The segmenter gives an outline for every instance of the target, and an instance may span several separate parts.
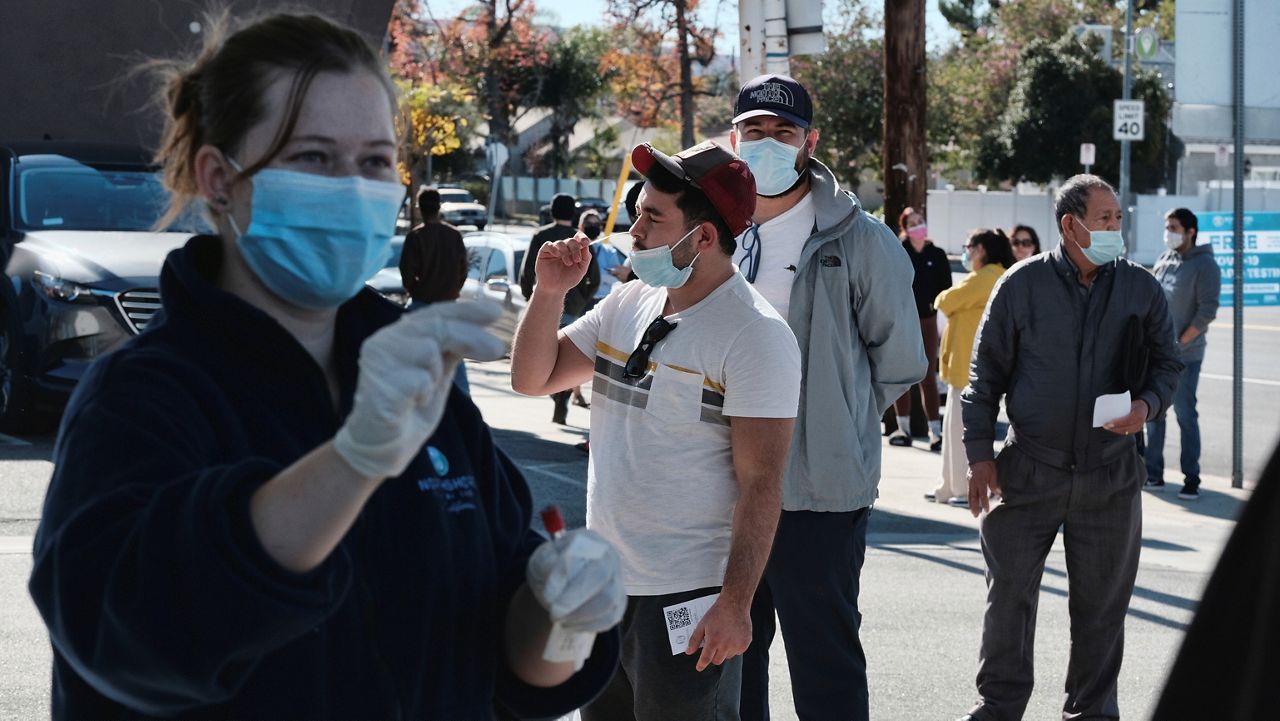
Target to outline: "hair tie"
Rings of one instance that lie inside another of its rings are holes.
[[[199,102],[200,84],[200,74],[198,71],[189,73],[181,79],[177,91],[173,109],[175,116],[183,115],[197,106]]]

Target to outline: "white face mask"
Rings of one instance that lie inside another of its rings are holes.
[[[1173,250],[1176,250],[1181,247],[1184,241],[1184,237],[1183,234],[1170,230],[1166,230],[1164,234],[1164,241],[1167,247]]]

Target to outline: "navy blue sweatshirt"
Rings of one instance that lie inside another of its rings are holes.
[[[385,482],[368,502],[340,545],[320,567],[302,576],[285,570],[266,555],[250,525],[248,502],[257,487],[335,434],[352,403],[361,341],[398,316],[398,309],[367,289],[343,306],[337,316],[334,351],[342,394],[335,412],[321,369],[297,342],[269,316],[213,285],[221,262],[220,240],[198,236],[168,257],[160,280],[164,307],[142,335],[94,365],[71,398],[55,449],[55,470],[36,537],[30,591],[50,631],[54,654],[52,709],[56,719],[216,718],[221,719],[440,719],[452,721],[555,717],[585,703],[609,681],[618,657],[618,633],[602,634],[585,669],[554,690],[528,687],[507,671],[501,648],[506,606],[523,579],[526,560],[541,539],[531,528],[531,495],[521,474],[495,445],[478,409],[455,388],[439,428],[403,475]]]

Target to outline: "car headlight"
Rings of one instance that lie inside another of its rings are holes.
[[[65,302],[91,302],[95,296],[112,296],[112,293],[64,279],[39,271],[34,271],[32,279],[33,286],[40,292],[48,298]]]

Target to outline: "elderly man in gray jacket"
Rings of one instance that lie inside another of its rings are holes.
[[[738,96],[731,142],[757,178],[757,204],[752,226],[739,239],[735,261],[752,284],[790,324],[801,350],[803,382],[795,433],[783,486],[783,508],[771,554],[752,606],[753,642],[744,656],[741,719],[768,719],[768,652],[779,621],[785,638],[795,708],[801,721],[868,719],[866,661],[859,638],[858,594],[870,507],[877,497],[881,450],[879,419],[896,398],[925,375],[927,368],[912,287],[913,268],[899,240],[884,224],[863,210],[854,195],[840,189],[829,169],[811,157],[819,137],[812,125],[812,105],[805,87],[787,76],[765,75],[745,83]]]
[[[977,679],[980,702],[963,718],[985,721],[1021,719],[1033,687],[1033,647],[1039,587],[1047,554],[1062,527],[1070,588],[1071,644],[1063,719],[1119,718],[1116,683],[1122,657],[1124,620],[1136,577],[1141,535],[1141,490],[1146,474],[1132,435],[1168,408],[1180,370],[1167,301],[1156,279],[1141,266],[1121,258],[1120,207],[1113,189],[1097,175],[1078,175],[1065,182],[1054,200],[1061,241],[1056,249],[1015,264],[997,283],[979,329],[967,387],[962,396],[965,447],[970,467],[970,507],[976,517],[983,510],[980,532],[988,589]],[[1011,424],[998,459],[994,453],[995,425],[1002,396]],[[1130,398],[1123,410],[1106,412],[1107,400]]]

